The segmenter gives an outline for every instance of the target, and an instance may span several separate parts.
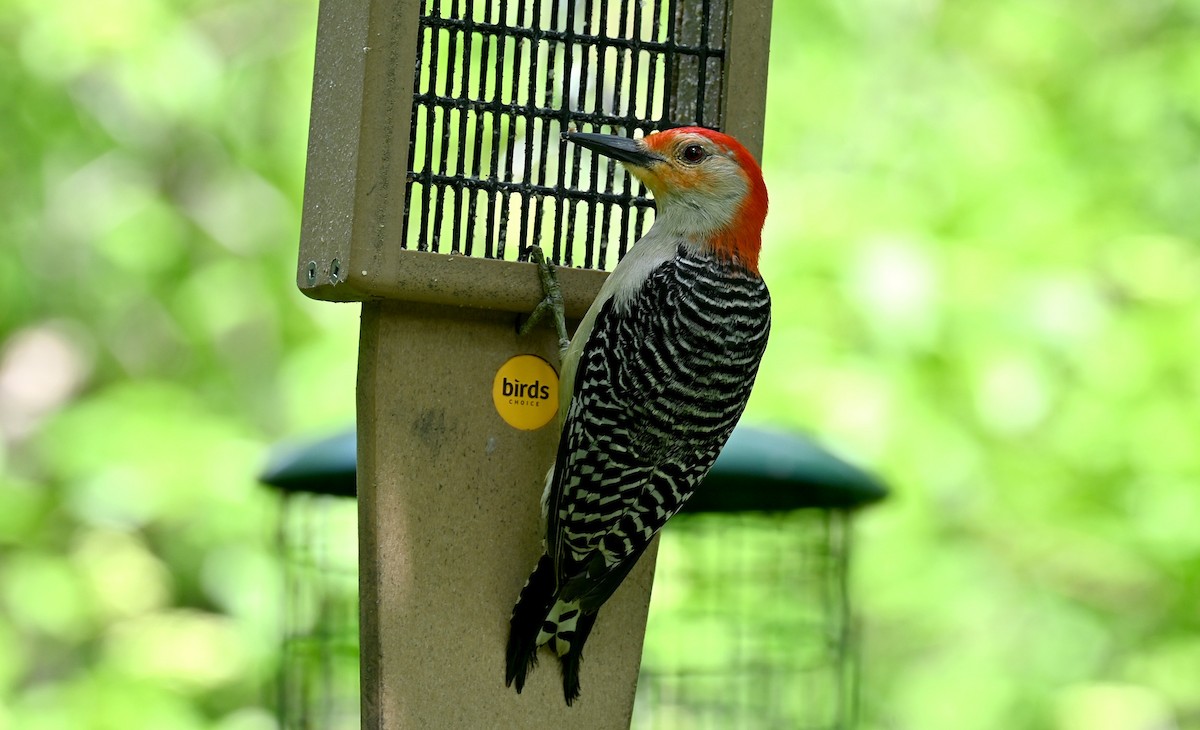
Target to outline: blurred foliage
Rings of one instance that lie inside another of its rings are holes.
[[[266,446],[282,435],[330,428],[352,418],[357,314],[355,308],[312,305],[294,286],[316,11],[314,2],[75,0],[51,3],[9,0],[0,4],[0,92],[8,101],[0,122],[0,236],[7,242],[0,278],[0,728],[30,730],[210,728],[246,730],[275,727],[268,704],[279,639],[281,573],[272,549],[276,502],[254,483]]]
[[[1200,429],[1198,352],[1200,149],[1200,2],[1160,2],[843,0],[776,4],[764,165],[773,200],[763,261],[777,305],[772,342],[748,418],[815,429],[861,461],[881,469],[897,489],[891,501],[861,519],[854,588],[864,623],[866,728],[1103,730],[1200,727]]]
[[[1200,2],[1024,0],[1010,2],[906,0],[775,2],[765,166],[773,201],[763,262],[776,300],[775,330],[749,419],[816,431],[896,484],[893,501],[860,518],[855,587],[865,638],[866,728],[1125,730],[1200,727],[1200,448],[1197,291],[1200,211]],[[0,285],[0,728],[212,728],[242,730],[273,727],[262,683],[275,669],[281,571],[270,550],[276,505],[253,481],[267,445],[282,436],[342,426],[353,417],[355,308],[305,302],[294,286],[316,3],[279,0],[6,0],[0,4],[0,139],[0,235],[7,244]]]

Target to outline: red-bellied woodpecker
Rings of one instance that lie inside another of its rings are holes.
[[[567,132],[566,139],[619,161],[654,193],[657,213],[653,226],[614,269],[564,352],[562,366],[562,431],[556,459],[548,475],[542,507],[546,521],[545,552],[520,594],[511,619],[505,680],[520,692],[540,646],[549,644],[561,660],[564,692],[568,705],[578,697],[580,654],[602,604],[613,594],[665,522],[681,508],[711,467],[745,408],[767,341],[770,319],[770,297],[758,270],[761,233],[767,210],[767,193],[758,164],[739,142],[719,132],[692,127],[663,131],[638,140],[617,136]]]

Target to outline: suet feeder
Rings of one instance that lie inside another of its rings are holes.
[[[605,607],[589,645],[589,691],[574,708],[566,708],[552,672],[536,674],[520,698],[501,681],[508,614],[541,545],[538,497],[557,439],[546,403],[512,403],[503,388],[520,380],[553,385],[557,343],[549,331],[522,338],[514,332],[514,315],[531,311],[542,297],[536,268],[516,260],[523,249],[536,243],[557,263],[568,317],[581,317],[620,255],[651,225],[654,211],[645,191],[613,166],[561,141],[562,131],[644,133],[687,124],[718,128],[739,138],[757,157],[761,151],[770,15],[770,0],[320,0],[297,285],[313,299],[362,302],[357,405],[357,463],[362,727],[626,727],[632,708],[654,560],[653,547]]]
[[[739,427],[688,508],[664,529],[631,728],[785,728],[789,730],[836,730],[853,727],[857,703],[857,651],[848,587],[852,512],[885,497],[885,487],[875,478],[803,438]],[[289,606],[278,697],[283,730],[355,727],[358,693],[357,614],[344,608],[355,600],[353,551],[336,546],[351,536],[355,488],[355,436],[349,433],[296,448],[280,450],[262,479],[282,492],[286,507],[279,540],[288,569]]]

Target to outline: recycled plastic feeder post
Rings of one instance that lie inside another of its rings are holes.
[[[535,266],[515,261],[518,250],[536,242],[557,263],[568,317],[580,317],[627,246],[650,227],[652,206],[642,186],[559,139],[568,128],[631,134],[687,124],[723,127],[760,153],[770,7],[764,0],[500,0],[321,0],[298,284],[313,299],[363,302],[357,395],[362,727],[373,730],[444,727],[629,727],[654,561],[653,547],[601,612],[585,656],[582,697],[568,709],[554,660],[543,661],[520,696],[502,682],[509,612],[542,547],[539,499],[557,440],[557,423],[528,430],[505,421],[492,396],[502,366],[517,354],[536,355],[557,367],[556,343],[549,331],[518,337],[514,313],[531,311],[541,297]]]

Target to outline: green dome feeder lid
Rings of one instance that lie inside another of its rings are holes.
[[[837,457],[808,437],[744,426],[736,428],[702,486],[684,507],[684,513],[719,512],[777,512],[803,508],[854,509],[882,500],[888,494],[885,485],[872,474]],[[350,497],[356,496],[356,432],[350,430],[327,438],[277,446],[260,480],[285,492],[302,492]]]
[[[885,485],[870,473],[836,456],[807,436],[743,426],[735,429],[702,486],[685,505],[684,512],[742,512],[759,511],[774,512],[805,508],[852,509],[882,500],[888,494]]]
[[[326,438],[280,444],[272,449],[267,466],[260,476],[260,481],[286,492],[300,492],[349,497],[356,497],[357,434],[354,428]]]

